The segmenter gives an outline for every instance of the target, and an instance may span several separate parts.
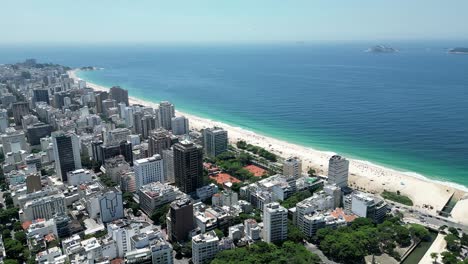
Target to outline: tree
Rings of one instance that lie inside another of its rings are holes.
[[[309,176],[311,176],[311,177],[316,175],[316,170],[312,168],[309,168],[308,171]]]
[[[18,260],[14,259],[7,259],[2,263],[7,264],[19,264]]]
[[[296,244],[290,241],[285,241],[282,246],[278,246],[264,242],[259,242],[252,245],[219,252],[211,263],[216,264],[226,263],[230,264],[247,263],[267,263],[271,264],[288,263],[295,263],[304,264],[309,263],[313,264],[321,262],[317,255],[311,253],[301,244]]]
[[[457,264],[458,261],[456,256],[451,252],[446,251],[441,253],[442,258],[442,262],[445,264]]]
[[[151,219],[157,224],[164,225],[165,227],[166,223],[166,214],[167,214],[169,210],[170,204],[165,204],[165,205],[158,207],[160,208],[155,209],[152,215],[151,214]]]
[[[23,244],[23,245],[26,244],[27,240],[26,234],[22,231],[17,231],[19,232],[15,232],[14,235],[15,240],[16,240]]]
[[[295,243],[303,243],[305,236],[301,230],[295,225],[291,222],[293,221],[288,221],[288,234],[287,236],[289,241],[291,241]]]
[[[23,229],[21,223],[22,222],[17,221],[15,223],[14,221],[13,228],[15,231],[21,231]]]
[[[448,234],[444,238],[447,244],[446,247],[450,252],[455,253],[458,255],[460,253],[461,249],[461,245],[459,239],[456,235],[452,234]]]
[[[6,252],[7,257],[14,259],[18,259],[20,255],[21,256],[22,256],[23,250],[23,246],[19,241],[11,239],[12,238],[8,238],[4,240],[4,245]]]
[[[454,227],[450,227],[449,226],[448,231],[454,235],[458,236],[459,234],[458,230]]]
[[[431,237],[429,232],[424,226],[416,224],[412,224],[409,230],[413,237],[415,237],[420,239],[424,241],[429,241]]]
[[[2,235],[3,239],[7,238],[11,238],[11,231],[9,229],[5,229],[2,231]]]
[[[219,229],[215,228],[217,229],[214,229],[215,232],[218,238],[220,239],[224,237],[224,233]]]
[[[437,263],[438,253],[436,252],[432,252],[430,255],[433,260],[433,263]]]

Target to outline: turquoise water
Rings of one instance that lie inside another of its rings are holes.
[[[269,136],[321,150],[337,152],[346,156],[369,161],[408,172],[418,173],[433,179],[454,182],[468,187],[468,163],[466,159],[468,144],[468,56],[447,54],[445,49],[460,43],[398,43],[397,48],[402,52],[395,54],[372,54],[361,52],[372,44],[334,45],[247,46],[201,46],[197,47],[179,46],[171,47],[151,46],[87,47],[74,48],[71,54],[69,48],[15,50],[7,52],[0,51],[0,63],[20,56],[36,58],[72,66],[85,66],[89,65],[105,68],[99,71],[79,72],[80,77],[94,83],[105,86],[119,85],[129,90],[130,95],[150,101],[171,100],[179,110],[244,128]]]

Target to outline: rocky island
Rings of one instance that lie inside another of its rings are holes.
[[[370,48],[366,50],[366,52],[377,53],[393,53],[398,52],[398,50],[394,48],[388,46],[382,45],[375,45],[377,46],[370,47]]]
[[[454,48],[453,48],[448,51],[449,53],[454,54],[468,54],[468,48],[458,47]]]

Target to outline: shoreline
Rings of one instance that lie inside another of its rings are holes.
[[[349,158],[350,164],[350,186],[370,192],[379,193],[385,190],[394,191],[398,191],[410,197],[413,201],[415,206],[422,208],[424,204],[430,204],[435,208],[430,211],[441,210],[453,194],[460,198],[468,193],[468,188],[456,183],[434,180],[417,173],[400,171],[370,162],[357,159]],[[292,156],[298,156],[302,161],[304,171],[309,167],[316,169],[317,173],[327,175],[328,159],[335,152],[327,151],[320,151],[312,148],[291,143],[242,128],[206,118],[199,117],[194,115],[176,110],[176,116],[184,115],[189,119],[190,127],[198,130],[209,127],[218,126],[222,127],[228,131],[230,144],[236,142],[240,139],[244,140],[248,143],[260,146],[282,157],[286,158]],[[131,96],[128,97],[131,104],[137,104],[146,105],[157,108],[158,104]],[[97,90],[109,90],[109,88],[92,83],[87,81],[87,87]],[[69,72],[70,77],[76,80],[82,79],[76,75],[77,68]]]

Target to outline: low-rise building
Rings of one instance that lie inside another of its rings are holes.
[[[219,250],[218,245],[219,239],[214,231],[211,231],[206,233],[195,236],[192,239],[192,260],[194,264],[206,264],[210,262],[210,261],[214,259]]]

